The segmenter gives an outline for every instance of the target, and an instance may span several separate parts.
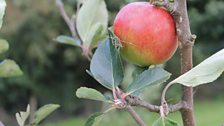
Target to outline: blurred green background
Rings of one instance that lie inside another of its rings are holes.
[[[2,59],[6,57],[14,59],[21,67],[24,72],[24,76],[18,77],[0,79],[0,120],[8,126],[16,126],[14,114],[20,110],[25,110],[27,104],[29,103],[34,106],[39,107],[45,104],[52,103],[60,104],[61,108],[43,122],[43,126],[81,126],[92,112],[97,111],[101,111],[105,107],[100,103],[76,98],[75,91],[79,86],[85,86],[98,89],[103,92],[107,92],[107,90],[101,86],[85,72],[89,67],[89,61],[82,57],[80,49],[73,47],[56,43],[54,40],[58,35],[70,35],[69,29],[61,17],[55,5],[55,0],[7,0],[7,8],[3,26],[1,33],[1,37],[7,39],[10,44],[10,50],[5,54],[0,56]],[[224,0],[189,0],[188,6],[192,32],[198,36],[194,47],[194,65],[198,64],[206,58],[224,47]],[[195,110],[198,126],[219,126],[224,123],[224,78],[223,76],[211,84],[195,88],[195,97],[196,101]],[[127,113],[123,111],[115,112],[115,111],[108,114],[104,117],[101,125],[116,126],[132,126],[136,125]],[[114,17],[120,8],[126,4],[137,0],[106,0],[110,20],[109,27],[113,24]],[[179,75],[179,57],[178,50],[174,57],[165,65],[165,69],[172,73],[173,79]],[[142,96],[154,103],[158,102],[157,100],[160,94],[161,87],[155,87],[144,92]],[[169,102],[174,103],[181,97],[180,86],[176,85],[169,90],[168,94]],[[147,112],[143,109],[138,109],[143,118],[150,125],[159,115]],[[66,9],[69,14],[73,14],[76,6],[76,0],[64,0]],[[178,113],[171,114],[171,118],[180,122],[181,125],[180,115]],[[127,64],[127,74],[133,69],[133,66]],[[130,78],[126,77],[126,81],[130,81]]]

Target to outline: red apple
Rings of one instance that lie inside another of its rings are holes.
[[[148,66],[152,64],[161,64],[165,62],[172,57],[178,46],[176,29],[175,22],[171,14],[164,8],[155,6],[148,2],[135,2],[127,5],[122,8],[117,15],[114,21],[114,32],[116,36],[120,39],[122,45],[121,52],[122,56],[129,61],[135,64],[142,66]]]

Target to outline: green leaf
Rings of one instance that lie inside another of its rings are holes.
[[[183,85],[188,86],[194,87],[199,85],[209,83],[214,81],[223,73],[224,69],[224,49],[222,49],[222,50],[216,53],[202,62],[192,69],[184,74],[180,76],[171,82],[169,83],[178,83]]]
[[[8,42],[6,40],[2,39],[0,39],[0,54],[8,50],[9,46]]]
[[[114,39],[111,39],[114,37],[112,32],[109,29],[109,33],[110,47],[110,52],[111,60],[112,74],[113,80],[112,78],[113,83],[111,84],[113,84],[113,88],[114,88],[120,84],[124,77],[123,71],[123,67],[121,57],[119,52],[119,48],[121,47],[115,47],[117,46],[113,44],[115,44],[118,42]]]
[[[102,94],[96,90],[91,88],[81,87],[76,91],[76,96],[79,98],[81,98],[93,100],[101,101],[106,102],[107,101],[103,94]]]
[[[78,5],[79,4],[82,4],[88,0],[77,0]]]
[[[164,68],[157,67],[153,67],[155,68],[150,68],[146,70],[136,77],[133,82],[129,85],[128,90],[129,94],[131,94],[143,89],[144,88],[148,86],[150,86],[163,83],[167,80],[169,79],[171,74],[163,69]]]
[[[20,126],[24,126],[26,121],[30,114],[30,106],[28,103],[26,110],[26,112],[22,111],[21,111],[17,113],[16,114],[16,119],[19,125]]]
[[[74,38],[67,36],[63,35],[59,35],[61,36],[58,36],[55,40],[60,43],[65,44],[71,45],[74,46],[79,46],[80,48],[81,44],[79,40],[75,40]]]
[[[97,123],[97,120],[101,120],[100,119],[104,113],[100,112],[98,112],[93,114],[88,118],[88,119],[85,124],[85,126],[93,126],[96,121]]]
[[[159,119],[154,122],[152,126],[178,126],[180,125],[176,122],[170,119],[165,117],[166,118],[160,117]]]
[[[121,60],[120,55],[117,48],[108,40],[110,39],[106,39],[104,42],[99,45],[93,56],[90,64],[90,68],[91,74],[98,82],[104,86],[109,89],[112,89],[120,84],[123,78],[123,69]]]
[[[5,13],[6,4],[5,0],[0,0],[0,29],[2,27],[3,19],[3,17]]]
[[[148,67],[143,67],[135,66],[135,69],[132,73],[132,77],[135,78],[139,76],[142,72],[148,69]]]
[[[81,38],[85,45],[89,47],[90,46],[94,44],[92,43],[99,43],[94,41],[94,40],[98,40],[96,37],[100,38],[106,34],[107,30],[108,18],[108,14],[104,0],[86,0],[80,10],[77,17],[77,25],[76,23],[77,30]]]
[[[8,59],[6,59],[0,63],[0,77],[6,77],[19,76],[23,74],[20,68],[19,67],[15,62],[15,61]]]
[[[61,106],[57,104],[47,104],[49,105],[45,105],[39,109],[34,113],[34,120],[32,121],[32,125],[33,124],[37,125],[38,124],[49,115]]]
[[[103,30],[103,25],[99,23],[96,23],[96,24],[92,26],[86,39],[86,42],[90,42],[90,46],[94,46],[94,45],[98,44],[101,38],[100,38],[102,30]]]
[[[142,72],[148,69],[148,67],[143,67],[135,66],[135,70],[131,73],[133,74],[131,74],[133,79],[137,78]],[[137,91],[136,90],[133,94],[132,92],[132,95],[137,96],[139,96],[141,93],[142,91],[143,93],[144,89],[145,88],[141,89]]]

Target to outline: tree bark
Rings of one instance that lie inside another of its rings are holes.
[[[179,44],[180,54],[181,71],[181,75],[182,74],[188,71],[192,68],[193,64],[192,57],[192,50],[195,38],[196,38],[195,35],[192,35],[190,29],[189,20],[187,10],[187,1],[185,0],[176,0],[177,4],[177,8],[176,12],[179,14],[178,18],[175,19],[177,24],[177,28]],[[182,86],[182,93],[183,91],[182,101],[184,101],[187,105],[188,106],[181,109],[181,113],[183,121],[184,126],[195,126],[195,120],[193,108],[193,88],[191,87]]]
[[[186,102],[187,103],[187,107],[181,109],[181,113],[183,121],[184,126],[195,126],[195,119],[193,111],[193,88],[191,87],[182,86],[182,91],[183,93],[182,100]],[[186,72],[192,68],[192,47],[190,46],[188,47],[187,47],[180,49],[181,59],[181,73],[185,73]]]

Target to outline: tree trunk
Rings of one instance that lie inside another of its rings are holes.
[[[177,24],[177,29],[179,42],[181,66],[181,74],[182,74],[188,71],[192,68],[193,64],[192,57],[192,48],[196,37],[195,36],[191,34],[190,28],[188,15],[187,10],[187,1],[185,0],[176,0],[177,4],[177,10],[176,10],[179,15],[177,19],[175,19]],[[188,87],[182,86],[182,93],[183,91],[182,101],[186,103],[187,107],[183,108],[181,111],[181,113],[183,121],[184,126],[195,126],[195,119],[193,109],[193,89],[192,87]]]
[[[188,106],[188,107],[181,110],[181,113],[183,121],[184,126],[195,126],[195,119],[193,111],[193,88],[191,87],[182,86],[182,91],[183,93],[182,100],[186,102]],[[181,57],[181,72],[182,74],[186,72],[192,68],[192,46],[188,46],[190,47],[187,47],[180,49]]]

